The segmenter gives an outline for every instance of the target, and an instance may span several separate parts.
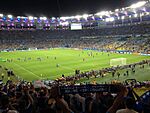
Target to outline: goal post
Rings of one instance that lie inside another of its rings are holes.
[[[127,59],[125,58],[114,58],[116,59],[111,59],[110,62],[110,66],[121,66],[126,65],[126,63]]]

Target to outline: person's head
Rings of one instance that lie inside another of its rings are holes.
[[[131,97],[127,97],[125,103],[126,107],[129,109],[133,109],[135,102],[133,98]]]
[[[7,95],[2,95],[0,99],[0,104],[2,108],[4,108],[8,107],[9,103],[9,99]]]

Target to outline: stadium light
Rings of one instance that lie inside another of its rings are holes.
[[[114,17],[111,17],[110,20],[112,22],[115,20]]]
[[[3,14],[0,14],[0,17],[3,17]]]
[[[149,15],[150,13],[148,12],[146,12],[146,15]]]
[[[82,17],[85,19],[87,19],[89,15],[88,14],[84,14]]]
[[[47,20],[47,17],[40,17],[40,20]]]
[[[71,18],[69,17],[60,17],[60,19],[66,21],[64,20]]]
[[[43,17],[43,20],[47,20],[47,17]]]
[[[108,22],[109,22],[109,18],[106,18],[105,21]]]
[[[8,18],[12,18],[14,16],[10,15],[7,15]]]
[[[96,15],[108,15],[110,13],[107,11],[102,11],[95,14]]]
[[[121,19],[124,20],[125,18],[125,16],[122,16]]]
[[[123,12],[125,9],[126,8],[122,8]]]
[[[38,17],[34,17],[35,21],[37,18]]]
[[[135,19],[137,16],[138,18],[138,14],[134,14]]]
[[[79,19],[83,17],[80,15],[76,15],[75,18],[79,20]]]
[[[27,17],[30,19],[28,20],[33,20],[33,17],[31,16]]]
[[[146,1],[141,1],[139,2],[134,4],[129,7],[131,8],[137,8],[141,7],[146,4]]]
[[[115,12],[118,12],[119,10],[120,9],[115,9]]]
[[[20,16],[22,17],[18,16],[22,19],[25,19],[27,17]]]
[[[55,20],[57,18],[53,17],[52,16],[52,20]]]

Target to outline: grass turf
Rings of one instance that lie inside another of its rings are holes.
[[[150,59],[150,57],[148,56],[143,56],[127,54],[121,54],[111,53],[108,57],[108,53],[104,53],[95,51],[86,51],[81,50],[65,49],[61,49],[55,48],[57,49],[48,50],[30,51],[26,51],[20,52],[22,51],[8,52],[2,52],[0,53],[0,57],[5,60],[6,59],[11,59],[14,61],[10,62],[0,62],[0,65],[9,69],[13,70],[15,74],[24,79],[29,81],[41,79],[51,79],[53,80],[59,77],[63,74],[66,76],[71,75],[73,75],[76,69],[80,69],[82,73],[82,71],[87,71],[93,69],[101,69],[105,67],[110,67],[110,59],[117,58],[127,58],[127,64],[128,64],[141,61],[146,59]],[[134,77],[138,78],[138,80],[145,80],[145,79],[149,80],[149,76],[150,70],[147,66],[147,71],[142,71],[138,70],[137,73],[140,74],[140,75]],[[104,80],[102,80],[96,79],[99,81],[106,81],[110,80],[110,76],[104,78]],[[6,72],[2,70],[1,70],[0,74],[4,73],[5,74],[7,73]],[[89,56],[88,53],[90,53],[92,52],[93,56]],[[123,80],[126,78],[122,77],[119,79]],[[41,58],[41,61],[37,60],[37,58]],[[27,61],[23,61],[26,57]],[[28,58],[32,58],[29,61]],[[144,76],[140,76],[142,74]],[[20,60],[17,59],[20,58]],[[59,65],[58,67],[56,66]]]

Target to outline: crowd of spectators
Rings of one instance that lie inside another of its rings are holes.
[[[22,81],[15,82],[15,83],[11,81],[7,81],[7,83],[5,84],[0,84],[0,113],[125,113],[123,112],[132,113],[149,113],[149,108],[150,104],[149,101],[145,102],[142,100],[143,98],[138,96],[132,88],[137,86],[138,82],[134,85],[133,82],[127,82],[123,83],[124,85],[115,83],[107,84],[108,86],[114,84],[113,89],[117,89],[119,90],[115,93],[110,91],[104,92],[103,91],[99,92],[95,91],[96,92],[77,93],[70,93],[66,94],[61,92],[60,89],[61,86],[66,87],[70,86],[74,88],[75,84],[71,84],[69,85],[63,84],[57,81],[46,86],[36,88],[32,82]],[[142,67],[142,65],[146,65],[150,61],[143,61],[138,63],[126,66],[113,68],[107,68],[100,71],[103,71],[112,72],[112,70],[119,69],[134,68],[139,65]],[[147,92],[145,97],[143,95],[143,97],[149,99],[150,98],[146,96],[149,96],[149,92]],[[76,89],[72,89],[72,92],[76,90]],[[99,84],[94,84],[94,86],[98,85]],[[89,85],[91,84],[87,84],[85,85]],[[75,76],[79,77],[78,75]],[[83,87],[83,84],[79,84],[82,85]]]
[[[21,49],[36,48],[40,49],[49,48],[61,47],[82,48],[95,48],[109,50],[128,50],[134,52],[150,53],[149,47],[150,43],[149,33],[150,29],[149,24],[137,24],[139,25],[125,26],[121,26],[110,28],[90,29],[86,29],[74,31],[68,30],[4,30],[0,31],[0,50],[13,49]]]

